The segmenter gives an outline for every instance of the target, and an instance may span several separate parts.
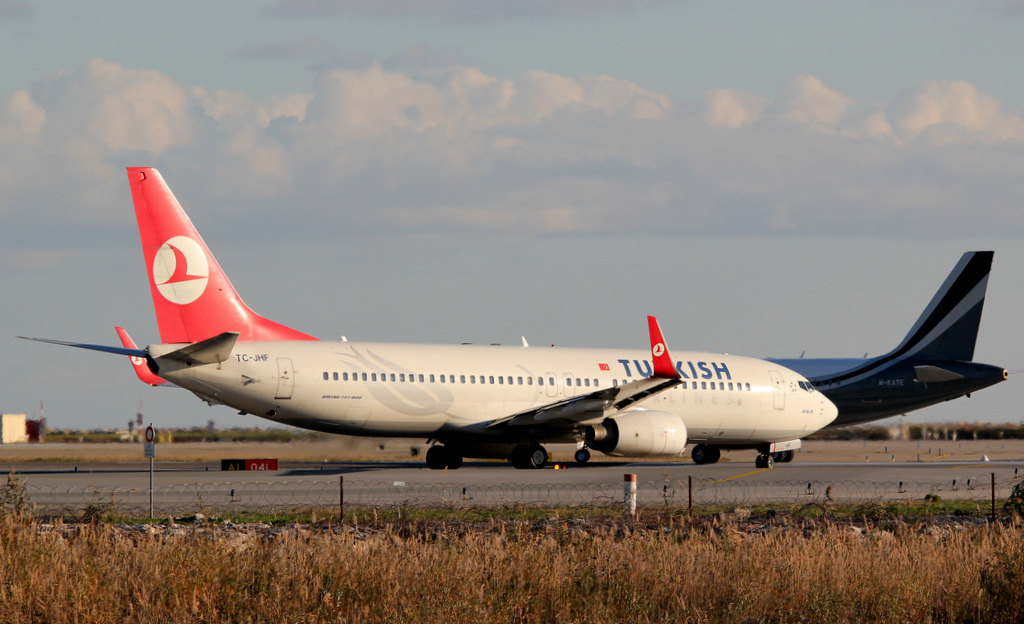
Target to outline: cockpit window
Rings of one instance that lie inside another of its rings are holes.
[[[813,386],[810,382],[802,380],[798,382],[800,387],[805,390],[809,392],[813,392],[814,391],[814,387]]]

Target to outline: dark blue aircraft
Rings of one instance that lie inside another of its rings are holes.
[[[862,359],[779,359],[773,360],[803,375],[838,407],[839,415],[828,427],[846,426],[901,414],[964,396],[1006,380],[1009,374],[1005,368],[973,362],[975,347],[994,253],[990,251],[966,252],[903,341],[892,351],[879,357]]]

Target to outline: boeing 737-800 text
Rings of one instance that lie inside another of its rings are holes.
[[[43,341],[130,356],[141,380],[152,385],[170,384],[187,389],[205,401],[302,428],[345,435],[423,437],[435,442],[425,457],[430,468],[459,468],[464,458],[506,458],[517,468],[540,468],[548,462],[544,443],[577,443],[576,461],[588,461],[591,448],[614,456],[680,456],[690,442],[716,453],[723,448],[757,449],[757,466],[770,468],[776,459],[790,460],[801,439],[832,422],[838,409],[804,377],[775,362],[746,357],[690,352],[670,356],[656,319],[649,317],[650,351],[492,346],[327,342],[259,316],[243,303],[158,171],[152,168],[128,168],[128,173],[161,341],[140,350],[120,327],[121,347],[38,339]]]

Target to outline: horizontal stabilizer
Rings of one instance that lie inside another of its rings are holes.
[[[147,358],[147,352],[141,349],[83,343],[55,340],[51,339],[17,336],[18,338],[28,340],[64,346],[68,346],[85,349],[104,352],[132,357]]]
[[[239,332],[225,332],[211,338],[191,344],[163,355],[157,356],[156,360],[168,360],[180,362],[190,365],[218,364],[226,360],[230,355],[239,336]]]
[[[937,383],[955,381],[964,379],[963,375],[953,372],[937,366],[929,365],[914,366],[916,381],[924,383]]]

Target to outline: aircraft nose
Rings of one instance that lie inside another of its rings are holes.
[[[820,411],[821,419],[819,428],[823,428],[835,420],[838,415],[838,407],[822,393],[816,392],[817,395],[821,403]]]

